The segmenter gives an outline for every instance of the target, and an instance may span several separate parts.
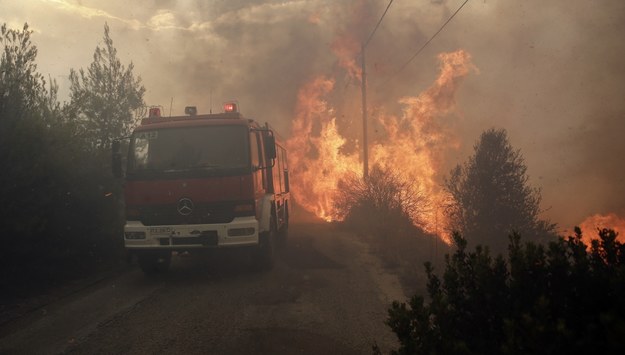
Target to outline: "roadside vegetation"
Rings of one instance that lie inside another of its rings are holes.
[[[110,165],[110,145],[113,138],[127,135],[135,121],[135,112],[143,106],[144,89],[139,78],[134,77],[132,64],[126,67],[117,58],[107,25],[105,25],[103,45],[96,47],[92,63],[87,70],[70,70],[70,102],[60,103],[57,98],[58,86],[54,80],[44,78],[36,69],[37,48],[31,42],[32,30],[26,25],[20,30],[1,25],[0,44],[3,50],[0,59],[0,165],[3,169],[0,179],[0,213],[3,231],[0,235],[0,285],[3,299],[35,293],[58,282],[86,275],[106,264],[121,258],[120,184],[112,177]]]
[[[540,190],[529,186],[526,166],[520,151],[512,149],[505,130],[488,129],[482,134],[474,147],[475,151],[465,164],[456,167],[445,182],[445,187],[451,198],[444,211],[451,222],[450,231],[453,235],[453,249],[448,249],[443,261],[434,259],[424,251],[428,249],[428,235],[420,228],[419,215],[428,208],[427,199],[422,195],[408,193],[416,190],[398,174],[375,166],[368,179],[354,177],[344,182],[343,195],[338,204],[346,216],[344,226],[367,236],[373,248],[388,264],[396,266],[404,284],[413,295],[407,303],[395,301],[388,311],[387,324],[398,338],[400,345],[392,354],[432,354],[621,353],[625,351],[625,308],[622,300],[625,296],[625,246],[616,240],[617,234],[611,229],[599,229],[597,238],[590,246],[583,244],[581,230],[577,228],[574,235],[567,238],[556,236],[556,225],[540,218]],[[435,269],[443,269],[443,276],[437,276]],[[374,353],[381,353],[375,346]],[[417,268],[425,272],[419,275]]]
[[[398,173],[377,165],[371,169],[368,177],[364,180],[361,176],[353,175],[340,182],[339,188],[340,194],[336,202],[337,211],[345,217],[342,226],[357,233],[369,243],[374,253],[380,257],[386,267],[394,270],[399,276],[405,288],[412,291],[423,290],[422,285],[425,281],[425,274],[421,272],[421,267],[426,260],[443,262],[442,256],[449,250],[446,244],[439,240],[438,236],[425,232],[422,227],[422,216],[430,207],[427,198],[412,181]]]
[[[625,305],[622,301],[625,296],[625,245],[616,240],[617,234],[610,229],[598,230],[599,239],[593,240],[590,247],[584,244],[580,230],[576,229],[574,237],[560,238],[545,245],[534,242],[523,242],[518,234],[510,236],[507,257],[490,255],[488,248],[477,246],[474,251],[467,251],[467,241],[458,234],[453,237],[457,249],[451,256],[447,256],[442,277],[437,276],[430,263],[426,263],[427,281],[427,297],[415,294],[408,303],[394,302],[389,310],[387,324],[398,337],[401,346],[393,354],[541,354],[576,353],[618,354],[625,352]]]

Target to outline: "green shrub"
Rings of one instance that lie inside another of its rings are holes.
[[[19,129],[0,133],[0,147],[9,154],[0,156],[0,163],[6,168],[0,179],[2,198],[0,209],[3,231],[0,237],[3,247],[0,251],[0,285],[9,289],[41,289],[52,283],[78,276],[93,269],[103,262],[119,257],[121,237],[118,200],[120,188],[119,183],[114,180],[103,161],[110,156],[101,157],[85,150],[78,141],[73,141],[63,129],[44,127],[36,122],[25,120],[18,123]]]
[[[576,236],[552,242],[545,246],[531,242],[522,243],[519,235],[511,235],[507,260],[500,256],[492,257],[488,249],[478,246],[472,253],[466,250],[466,242],[458,233],[453,237],[457,248],[453,255],[446,255],[446,266],[442,278],[436,276],[430,264],[426,263],[428,302],[422,296],[414,295],[408,304],[395,302],[391,306],[387,323],[400,340],[400,346],[393,354],[444,354],[611,353],[623,353],[625,347],[625,246],[616,240],[617,234],[609,229],[599,230],[599,240],[594,240],[590,248],[582,242],[580,229],[576,229]]]

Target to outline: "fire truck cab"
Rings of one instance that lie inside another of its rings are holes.
[[[251,249],[258,266],[268,268],[272,266],[276,244],[286,237],[289,217],[289,177],[286,151],[281,139],[271,127],[243,117],[238,111],[236,103],[226,103],[223,113],[198,115],[194,106],[185,108],[186,116],[162,117],[159,108],[151,108],[149,114],[134,131],[129,142],[124,186],[125,210],[124,242],[126,249],[136,255],[140,266],[145,273],[164,271],[169,267],[172,253],[204,249],[245,247]],[[113,169],[116,176],[122,177],[120,143],[116,142],[113,147]]]

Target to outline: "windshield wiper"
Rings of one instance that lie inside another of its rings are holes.
[[[194,166],[181,168],[169,169],[161,170],[166,173],[179,172],[188,172],[200,170],[213,170],[221,167],[220,165],[202,164],[204,165],[200,165]]]
[[[211,169],[220,168],[221,166],[222,165],[210,164],[200,164],[202,165],[198,165],[191,167],[194,168],[200,168],[202,169],[207,168]]]

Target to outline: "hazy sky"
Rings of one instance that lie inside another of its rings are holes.
[[[465,0],[395,0],[367,50],[370,104],[392,107],[401,96],[415,95],[430,85],[437,73],[436,54],[463,48],[471,54],[477,71],[467,77],[457,96],[458,135],[462,137],[462,148],[448,157],[447,167],[465,160],[482,130],[493,127],[507,129],[513,146],[522,150],[533,185],[541,188],[547,217],[567,228],[591,214],[613,212],[625,215],[625,0],[470,0],[463,10],[416,59],[398,74],[391,77]],[[148,105],[162,105],[167,113],[171,105],[174,114],[181,114],[185,105],[197,105],[200,112],[207,112],[211,104],[216,111],[224,100],[237,98],[244,113],[270,122],[287,136],[299,87],[320,74],[337,78],[336,100],[356,100],[360,90],[337,62],[336,46],[343,39],[355,39],[357,44],[367,38],[389,1],[383,0],[314,0],[304,1],[180,0],[125,1],[63,0],[0,0],[0,22],[19,29],[26,21],[35,32],[32,39],[39,49],[37,60],[40,72],[57,80],[66,101],[68,71],[90,65],[95,47],[102,42],[104,22],[108,23],[118,55],[126,65],[132,61],[147,90],[145,98]]]

